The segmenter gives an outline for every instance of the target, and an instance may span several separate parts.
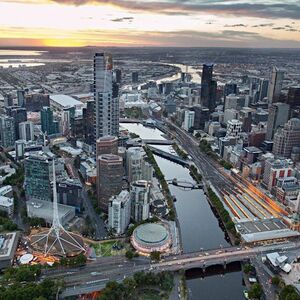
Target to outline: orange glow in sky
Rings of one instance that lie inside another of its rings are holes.
[[[69,0],[56,1],[46,0],[0,0],[0,46],[9,45],[84,46],[88,45],[105,46],[110,45],[119,46],[224,46],[257,47],[300,47],[300,22],[297,16],[297,8],[300,15],[300,4],[293,0],[288,0],[278,8],[271,6],[282,2],[276,0],[272,1],[253,0],[246,3],[239,0],[225,1],[220,0],[216,1],[192,0],[183,2],[176,0],[126,0],[122,1],[112,0],[107,5],[107,1]]]

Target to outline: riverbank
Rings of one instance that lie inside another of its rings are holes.
[[[212,189],[209,185],[207,188],[207,195],[210,202],[211,206],[215,208],[218,215],[219,216],[228,235],[232,244],[235,245],[239,245],[241,241],[240,239],[240,235],[238,233],[235,228],[235,225],[230,216],[228,212],[225,208],[222,202]]]
[[[160,183],[164,197],[166,198],[169,210],[168,219],[172,221],[175,221],[176,217],[176,212],[174,206],[173,200],[167,183],[164,176],[159,167],[155,159],[151,150],[146,146],[144,146],[144,149],[146,153],[149,163],[153,166],[155,173],[156,176]]]

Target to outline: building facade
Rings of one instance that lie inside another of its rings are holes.
[[[124,173],[123,166],[123,161],[121,157],[116,155],[110,154],[104,154],[99,156],[97,160],[97,189],[98,203],[101,208],[107,211],[108,207],[108,202],[111,196],[117,195],[121,192],[122,188],[122,182]]]
[[[4,148],[7,148],[14,147],[15,141],[16,140],[15,135],[15,127],[14,118],[4,115],[0,115],[0,146]]]
[[[285,124],[283,128],[278,129],[274,136],[274,139],[273,152],[275,156],[289,158],[291,157],[291,154],[294,147],[299,147],[300,145],[300,119],[294,118],[292,119],[291,119]]]
[[[95,139],[105,136],[117,136],[119,123],[118,124],[119,108],[119,102],[118,98],[113,98],[113,72],[112,74],[113,63],[111,54],[99,53],[94,54],[94,89],[95,111]],[[94,142],[95,145],[96,140]]]
[[[108,222],[109,228],[113,229],[117,234],[124,234],[130,222],[131,208],[131,202],[130,195],[128,191],[123,190],[119,195],[110,198],[108,206],[109,206],[108,211]]]
[[[34,139],[34,127],[33,122],[29,121],[25,121],[27,122],[21,122],[19,125],[19,139],[22,140],[29,141],[33,141]]]
[[[30,155],[25,161],[25,194],[27,200],[38,200],[51,201],[52,195],[52,191],[50,183],[50,165],[51,163],[47,157],[41,155],[35,154]]]
[[[138,222],[149,219],[150,205],[150,183],[144,180],[140,180],[140,181],[133,182],[130,187],[131,207],[131,216],[135,222]]]
[[[289,105],[284,103],[273,103],[270,107],[269,109],[269,113],[267,125],[267,130],[266,139],[270,141],[271,140],[273,140],[274,135],[277,130],[279,126],[283,126],[288,120],[289,116]]]
[[[278,101],[280,96],[281,88],[282,90],[282,85],[284,77],[284,72],[276,67],[273,67],[273,70],[272,70],[270,83],[268,89],[268,101],[270,104]]]

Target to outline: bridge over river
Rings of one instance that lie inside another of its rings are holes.
[[[131,277],[135,272],[142,271],[150,271],[154,272],[186,270],[199,268],[204,270],[210,266],[221,265],[226,269],[226,265],[233,262],[237,262],[247,260],[254,257],[258,254],[262,254],[275,251],[290,250],[300,250],[300,241],[294,242],[289,242],[265,246],[251,247],[234,247],[222,248],[206,251],[201,251],[165,257],[159,262],[153,263],[147,258],[141,257],[128,261],[124,256],[114,257],[107,257],[99,258],[83,267],[58,270],[43,270],[43,277],[62,278],[65,280],[66,287],[60,296],[64,297],[83,294],[101,290],[105,287],[106,283],[113,280],[120,281],[127,277]]]

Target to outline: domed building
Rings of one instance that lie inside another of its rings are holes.
[[[167,252],[170,248],[172,244],[172,240],[170,232],[168,227],[162,223],[146,223],[148,224],[143,224],[137,227],[134,231],[131,237],[131,242],[134,248],[139,252],[145,254],[149,254],[152,252],[157,251],[162,253]]]

